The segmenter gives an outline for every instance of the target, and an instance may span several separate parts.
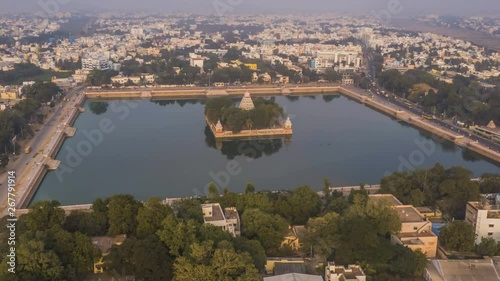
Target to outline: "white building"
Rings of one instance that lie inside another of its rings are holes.
[[[131,29],[130,34],[132,35],[139,36],[143,36],[144,34],[144,30],[141,28],[137,28],[135,27]]]
[[[203,72],[204,63],[204,59],[203,57],[193,53],[191,53],[189,54],[189,58],[190,66],[193,67],[199,67]]]
[[[355,67],[361,67],[362,61],[362,54],[354,51],[320,51],[316,53],[316,57],[313,61],[311,65],[312,68],[330,68],[337,65],[348,67],[350,66]]]
[[[466,216],[465,221],[473,226],[475,230],[476,238],[475,244],[479,244],[481,242],[481,238],[485,237],[489,237],[495,239],[498,243],[500,240],[500,206],[496,203],[491,203],[486,200],[483,202],[468,202],[466,208]]]
[[[202,204],[202,208],[204,220],[204,224],[209,224],[220,227],[225,231],[232,233],[233,237],[240,236],[241,233],[240,228],[240,220],[239,215],[235,207],[224,208],[224,213],[219,203],[214,203],[212,204]]]
[[[208,53],[217,55],[220,58],[224,57],[228,51],[229,50],[221,49],[210,49],[199,48],[194,50],[194,52],[197,54],[201,54]]]
[[[359,265],[349,265],[347,268],[343,266],[338,266],[333,262],[329,262],[325,268],[325,281],[366,281],[366,276],[362,269]]]
[[[82,70],[107,70],[111,67],[110,66],[109,60],[103,57],[99,57],[101,58],[83,58],[82,61]]]

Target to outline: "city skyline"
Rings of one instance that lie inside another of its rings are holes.
[[[98,10],[115,11],[138,11],[177,12],[184,12],[198,14],[208,14],[221,15],[221,11],[233,13],[297,13],[324,12],[358,14],[372,14],[386,9],[395,16],[410,16],[430,14],[449,15],[490,16],[500,14],[500,7],[496,0],[482,0],[471,2],[460,2],[449,0],[436,1],[426,0],[422,1],[402,0],[377,0],[373,1],[357,0],[347,2],[336,0],[332,1],[322,0],[315,0],[313,4],[296,1],[285,1],[281,0],[270,2],[262,0],[246,1],[240,0],[236,1],[220,0],[207,1],[201,0],[188,0],[172,4],[167,1],[151,0],[125,2],[116,0],[104,1],[91,0],[87,1],[77,0],[49,0],[31,1],[23,0],[19,1],[11,0],[5,0],[2,8],[3,12],[31,12],[39,10],[65,11],[84,10],[94,11]]]

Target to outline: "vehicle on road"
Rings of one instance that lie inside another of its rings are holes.
[[[31,151],[31,146],[27,146],[24,151],[26,153],[24,154],[29,154]]]
[[[432,115],[428,114],[423,113],[425,114],[422,114],[422,118],[430,120],[434,120],[436,118]]]

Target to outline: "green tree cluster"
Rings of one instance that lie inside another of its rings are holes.
[[[55,97],[61,90],[55,83],[49,82],[37,81],[32,85],[24,86],[22,90],[25,95],[29,98],[31,98],[37,101],[42,103],[46,103],[52,101]]]
[[[17,139],[26,139],[32,136],[33,132],[31,128],[30,123],[40,122],[43,121],[43,115],[39,114],[38,110],[41,106],[40,102],[32,98],[28,98],[21,101],[10,110],[0,111],[0,150],[2,153],[0,156],[2,161],[1,160],[0,166],[5,167],[9,161],[9,152],[13,152],[16,148],[12,142],[13,138],[17,135]]]
[[[116,276],[131,275],[140,280],[192,280],[203,276],[217,280],[260,280],[259,272],[263,271],[267,256],[275,256],[297,254],[281,248],[281,243],[291,224],[306,224],[307,234],[303,241],[305,247],[317,253],[344,263],[360,262],[375,277],[395,277],[410,278],[421,273],[424,255],[390,243],[389,235],[399,230],[400,224],[397,215],[387,202],[370,200],[363,190],[352,195],[350,200],[340,201],[337,194],[328,192],[322,198],[309,187],[303,186],[291,191],[269,192],[257,192],[253,183],[248,183],[246,194],[236,194],[226,190],[217,196],[179,200],[172,205],[176,212],[158,198],[153,198],[143,203],[128,195],[116,195],[106,199],[97,199],[89,212],[79,211],[66,215],[57,202],[42,202],[34,204],[27,215],[21,217],[19,221],[20,233],[18,262],[20,274],[5,276],[6,280],[78,280],[92,271],[93,262],[101,257],[90,241],[90,237],[97,236],[126,234],[127,238],[123,244],[113,246],[104,259],[106,271]],[[206,202],[218,202],[224,207],[236,206],[240,212],[242,237],[234,238],[221,228],[203,224],[201,204]],[[5,268],[8,233],[4,229],[0,233],[0,261]],[[342,215],[331,211],[336,202],[343,202]],[[330,185],[326,180],[325,186]]]
[[[55,201],[49,202],[39,202],[30,207],[30,212],[19,219],[16,230],[19,235],[15,245],[7,245],[8,234],[4,227],[0,232],[0,239],[2,243],[0,250],[2,254],[0,269],[0,280],[37,281],[51,281],[76,280],[83,274],[90,272],[93,268],[94,259],[99,255],[98,250],[93,246],[89,237],[79,232],[70,232],[63,228],[65,217],[64,210],[59,208],[59,203]],[[11,246],[16,247],[17,259],[16,274],[8,273],[7,268],[6,254]]]
[[[238,132],[244,129],[259,129],[270,128],[280,124],[284,113],[283,108],[278,105],[274,100],[275,99],[268,100],[261,98],[254,99],[254,109],[247,111],[234,106],[233,100],[228,97],[212,98],[208,100],[205,106],[205,115],[210,123],[216,124],[220,120],[223,126],[232,131]]]
[[[475,234],[473,226],[463,221],[453,221],[440,229],[439,236],[439,242],[441,246],[448,250],[454,251],[467,252],[473,251],[474,249]]]
[[[481,193],[500,193],[500,175],[487,173],[482,175],[479,181],[479,185]]]
[[[29,63],[22,63],[20,64],[15,64],[13,70],[6,71],[0,70],[0,84],[7,85],[18,85],[25,81],[42,80],[50,80],[52,76],[62,77],[63,76],[67,77],[72,74],[68,73],[63,73],[55,72],[44,70],[33,64]]]
[[[365,268],[365,272],[376,280],[390,280],[395,277],[410,278],[421,276],[427,262],[425,254],[419,251],[415,252],[408,248],[401,245],[393,245],[390,240],[390,234],[399,232],[401,225],[397,213],[388,202],[381,200],[369,200],[367,195],[363,193],[353,195],[353,202],[341,216],[331,211],[319,217],[310,218],[306,226],[307,232],[304,242],[304,247],[312,250],[314,254],[318,254],[326,259],[346,264],[358,262]]]
[[[112,84],[111,78],[117,75],[118,73],[117,71],[109,70],[95,70],[91,71],[87,78],[87,81],[90,85],[95,86],[100,86],[108,84]]]
[[[60,70],[73,71],[74,71],[81,68],[82,64],[81,58],[80,57],[77,61],[69,60],[58,60],[56,63],[56,68],[57,66]]]
[[[403,74],[396,70],[390,70],[382,72],[378,75],[378,81],[383,87],[399,96],[407,98],[422,105],[427,111],[437,115],[442,114],[447,117],[456,115],[459,119],[468,123],[476,122],[476,124],[485,125],[492,119],[496,122],[500,122],[500,112],[497,110],[500,105],[500,88],[488,89],[482,88],[477,80],[473,77],[467,77],[460,75],[453,76],[453,83],[449,84],[436,78],[423,69],[409,70]],[[437,92],[433,90],[426,93],[415,93],[411,95],[411,90],[414,85],[422,83],[426,84],[438,90]]]
[[[385,177],[381,181],[381,192],[392,194],[405,204],[410,204],[416,206],[429,206],[435,210],[439,208],[447,218],[465,219],[465,208],[468,201],[474,201],[478,199],[480,190],[478,183],[471,181],[472,173],[464,168],[460,167],[454,167],[446,170],[443,166],[438,164],[432,168],[405,172],[397,172]]]

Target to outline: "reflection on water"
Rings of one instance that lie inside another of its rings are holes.
[[[96,115],[100,115],[106,113],[108,108],[109,104],[108,102],[100,101],[91,101],[89,107],[91,112]]]
[[[464,160],[470,162],[478,162],[484,160],[484,157],[477,153],[468,149],[463,149],[462,151],[462,155]],[[490,161],[492,160],[487,160]]]
[[[227,178],[227,184],[220,184],[234,192],[243,192],[247,182],[252,181],[258,190],[271,189],[290,189],[306,184],[318,189],[323,186],[323,178],[327,177],[338,186],[356,185],[360,183],[375,184],[387,173],[399,170],[429,168],[440,162],[445,167],[462,166],[472,171],[476,178],[484,173],[498,173],[499,167],[472,152],[463,150],[452,143],[394,120],[361,104],[351,101],[345,97],[333,94],[312,99],[307,97],[276,97],[276,102],[293,114],[294,133],[292,139],[265,139],[216,142],[204,120],[204,100],[154,100],[134,100],[134,108],[127,108],[126,119],[122,110],[124,101],[109,100],[90,109],[92,99],[84,105],[87,111],[79,115],[74,125],[78,129],[75,136],[66,140],[56,158],[63,165],[72,168],[65,171],[62,182],[54,171],[49,172],[35,195],[33,201],[58,199],[63,205],[88,203],[99,197],[106,197],[119,193],[131,194],[142,200],[155,196],[166,197],[194,196],[193,190],[201,189],[209,183],[223,177],[236,160],[240,173]],[[100,125],[104,117],[113,122],[113,131],[102,135],[102,140],[92,147],[92,152],[81,157],[81,161],[75,167],[75,153],[82,143],[89,143],[89,137]],[[430,145],[434,145],[432,153],[426,153]]]
[[[217,140],[207,125],[204,130],[205,138],[205,142],[208,147],[218,150],[229,160],[233,160],[236,156],[243,156],[255,159],[261,158],[263,156],[269,156],[277,152],[285,146],[289,145],[291,142],[291,137],[280,138],[276,139],[262,139],[240,140],[231,140],[225,141]]]
[[[152,102],[156,104],[161,106],[165,106],[170,105],[177,104],[182,107],[183,107],[187,104],[196,104],[200,103],[203,104],[204,102],[204,100],[191,99],[189,100],[153,100]]]
[[[457,146],[452,142],[444,138],[440,137],[422,129],[414,127],[414,128],[416,128],[420,136],[421,136],[428,140],[432,140],[434,143],[438,144],[443,151],[455,152],[461,149],[461,148]],[[411,125],[407,125],[412,127],[414,126]]]
[[[340,97],[339,93],[338,95],[324,95],[322,96],[324,101],[327,102],[327,103],[332,101],[337,98],[341,98]]]

